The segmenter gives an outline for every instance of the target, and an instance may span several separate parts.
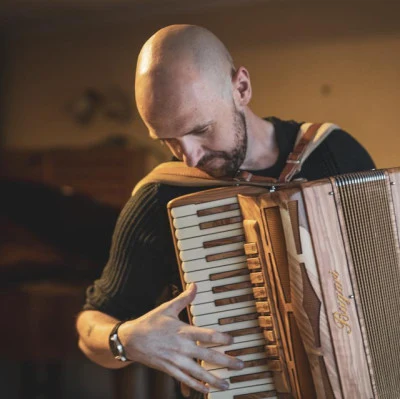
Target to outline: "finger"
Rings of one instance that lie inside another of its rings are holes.
[[[166,362],[161,370],[182,383],[188,387],[190,393],[190,388],[202,393],[205,394],[209,393],[209,389],[206,384],[194,378],[190,375],[174,364],[169,362]]]
[[[221,352],[214,348],[208,348],[197,346],[194,350],[192,354],[187,354],[194,358],[202,360],[210,364],[216,365],[230,369],[241,370],[244,366],[244,362],[238,358],[231,356],[224,354],[226,353]]]
[[[189,305],[193,301],[195,297],[197,292],[197,288],[195,284],[191,283],[192,284],[189,284],[185,291],[183,291],[180,295],[169,302],[167,308],[167,312],[170,312],[170,314],[176,317],[177,317],[179,313]]]
[[[189,338],[195,341],[198,341],[205,344],[228,345],[232,344],[234,341],[232,336],[226,333],[221,332],[208,328],[201,327],[191,326],[186,333]]]
[[[229,388],[229,384],[226,380],[219,378],[210,372],[203,368],[199,363],[188,357],[176,354],[173,358],[174,365],[179,368],[185,373],[190,375],[196,379],[196,380],[201,381],[207,385],[214,387],[220,390],[225,390]]]

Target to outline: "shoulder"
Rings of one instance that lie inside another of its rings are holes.
[[[325,141],[325,145],[332,155],[344,162],[350,167],[351,164],[359,165],[359,168],[368,169],[375,167],[374,163],[371,156],[360,142],[347,132],[341,129],[335,129],[327,138]]]
[[[375,167],[373,160],[366,150],[357,140],[344,130],[340,129],[335,129],[330,134],[317,148],[310,156],[304,164],[303,171],[309,180],[317,179],[322,177],[354,172],[371,169]]]

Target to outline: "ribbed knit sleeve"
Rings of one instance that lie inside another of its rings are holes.
[[[167,211],[167,205],[170,199],[204,189],[197,187],[173,187],[166,185],[150,184],[142,187],[127,203],[119,216],[113,235],[109,259],[100,277],[87,290],[84,310],[98,310],[121,319],[136,318],[151,310],[162,301],[168,298],[168,289],[172,286],[181,287],[180,279]]]
[[[177,274],[176,266],[174,262],[174,252],[166,208],[167,199],[159,195],[159,185],[147,185],[128,201],[121,213],[117,222],[113,236],[109,260],[101,276],[87,291],[87,298],[84,309],[96,309],[122,319],[138,317],[154,307],[157,299],[166,284],[176,282]]]

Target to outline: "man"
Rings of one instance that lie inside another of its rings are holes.
[[[285,122],[275,118],[263,119],[253,113],[249,107],[252,91],[249,74],[244,67],[236,68],[225,46],[211,33],[204,28],[186,25],[173,25],[160,30],[145,43],[138,58],[135,91],[138,110],[152,138],[168,146],[175,157],[184,161],[186,165],[198,168],[217,178],[234,176],[239,169],[265,176],[278,177],[293,146],[299,126],[295,121]],[[196,342],[223,344],[232,343],[229,335],[189,325],[179,320],[178,315],[196,296],[196,286],[192,285],[173,300],[156,306],[157,299],[165,286],[180,285],[165,205],[170,199],[200,189],[159,184],[146,184],[130,199],[121,214],[114,233],[110,257],[101,277],[87,291],[87,303],[77,322],[80,349],[91,359],[102,366],[113,368],[122,367],[130,363],[116,360],[109,346],[109,336],[118,320],[126,321],[119,326],[117,335],[122,344],[119,354],[129,359],[163,371],[197,391],[207,393],[209,385],[226,390],[228,384],[205,370],[193,359],[199,359],[233,369],[243,368],[242,361],[207,348],[196,346]],[[337,174],[373,168],[373,162],[367,153],[350,135],[337,129],[309,157],[299,176],[310,180]]]

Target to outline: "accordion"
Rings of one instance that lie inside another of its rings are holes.
[[[246,366],[241,370],[228,370],[217,365],[202,363],[203,367],[231,383],[227,392],[211,388],[207,399],[323,398],[364,399],[377,398],[400,399],[400,168],[353,173],[304,183],[291,183],[273,190],[250,186],[242,186],[213,189],[176,198],[167,205],[183,284],[195,282],[199,290],[188,311],[191,323],[231,334],[235,338],[232,345],[214,347],[219,351],[241,358]]]

